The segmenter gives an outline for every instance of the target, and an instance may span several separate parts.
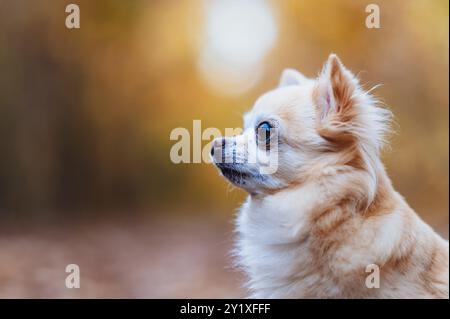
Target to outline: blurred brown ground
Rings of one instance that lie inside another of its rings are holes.
[[[140,218],[124,221],[71,223],[68,221],[59,225],[48,226],[42,225],[27,226],[12,230],[0,227],[0,298],[236,298],[244,296],[244,292],[240,287],[242,277],[232,266],[230,251],[232,244],[232,228],[229,222],[212,218],[172,218],[153,219]],[[65,266],[73,263],[80,266],[80,289],[66,289],[65,284],[66,273]]]

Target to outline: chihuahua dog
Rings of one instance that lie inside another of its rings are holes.
[[[380,155],[390,123],[391,112],[378,106],[377,100],[360,86],[358,79],[342,64],[336,55],[331,54],[318,77],[311,79],[292,69],[285,70],[282,74],[279,87],[259,97],[252,110],[244,116],[244,130],[242,135],[215,139],[212,143],[213,162],[232,184],[247,191],[250,195],[239,211],[236,221],[237,241],[235,252],[238,266],[247,274],[250,297],[259,298],[449,298],[449,244],[431,229],[408,205],[401,195],[395,191],[380,159]],[[275,153],[277,159],[269,170],[265,169],[271,157],[268,153]]]

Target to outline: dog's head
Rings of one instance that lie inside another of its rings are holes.
[[[272,193],[324,174],[337,173],[346,169],[370,169],[379,154],[390,117],[390,112],[377,106],[372,96],[361,88],[357,79],[350,71],[345,68],[336,55],[331,54],[318,77],[314,79],[307,78],[295,70],[287,69],[282,73],[279,86],[258,98],[251,111],[244,116],[244,130],[241,136],[218,138],[213,141],[211,153],[215,164],[232,184],[242,188],[253,194],[264,193]]]

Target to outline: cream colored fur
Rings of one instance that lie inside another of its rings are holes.
[[[357,79],[346,69],[335,55],[331,55],[317,79],[308,79],[293,69],[283,72],[279,87],[258,99],[253,108],[245,117],[245,130],[242,136],[216,140],[212,145],[224,156],[233,155],[233,163],[221,164],[215,157],[215,162],[222,172],[233,184],[246,190],[250,195],[239,211],[236,221],[237,242],[235,252],[238,266],[247,274],[250,297],[265,298],[448,298],[449,250],[448,242],[435,233],[408,205],[404,199],[395,191],[380,159],[380,152],[389,128],[390,112],[378,106],[375,99],[360,87]],[[275,173],[266,175],[259,173],[260,163],[246,163],[249,154],[263,152],[261,144],[257,144],[256,128],[265,120],[278,129],[278,168]],[[376,265],[379,269],[380,288],[369,288],[365,283],[372,272],[366,272],[368,265]]]

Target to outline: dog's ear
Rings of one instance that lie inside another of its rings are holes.
[[[344,122],[349,122],[355,113],[354,107],[355,103],[354,98],[355,91],[358,86],[358,80],[341,62],[339,58],[334,54],[330,54],[328,59],[319,76],[317,89],[315,93],[316,106],[320,121],[324,121],[330,119],[343,123]]]
[[[284,69],[281,75],[278,87],[281,87],[293,85],[298,85],[303,83],[307,81],[309,79],[303,75],[303,74],[296,70],[295,69],[287,68],[288,69]]]
[[[314,93],[314,98],[317,114],[317,126],[319,134],[327,140],[341,146],[347,146],[356,141],[353,127],[354,122],[358,114],[357,98],[359,85],[357,78],[348,70],[344,66],[335,54],[331,54],[318,78],[316,89]]]

